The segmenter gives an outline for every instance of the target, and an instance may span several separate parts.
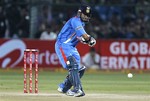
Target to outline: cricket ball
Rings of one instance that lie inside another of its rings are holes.
[[[127,77],[128,75],[128,78],[132,78],[133,76],[133,74],[132,73],[128,73]]]

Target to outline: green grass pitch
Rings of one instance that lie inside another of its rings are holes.
[[[65,77],[67,74],[67,72],[61,71],[53,72],[55,71],[45,70],[40,70],[39,73],[39,85],[38,83],[39,89],[39,93],[37,94],[24,94],[23,91],[23,70],[19,69],[20,70],[12,69],[0,69],[0,101],[96,101],[94,100],[101,101],[150,101],[150,74],[149,72],[145,73],[141,73],[133,72],[133,78],[127,78],[127,73],[119,71],[98,71],[90,72],[92,71],[87,71],[82,79],[82,83],[86,96],[78,98],[66,96],[65,94],[60,94],[57,90],[57,85],[61,82],[62,82]],[[34,89],[34,84],[33,87]]]

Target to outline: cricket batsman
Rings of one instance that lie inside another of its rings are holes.
[[[96,44],[96,40],[93,37],[86,33],[85,28],[84,30],[85,23],[89,22],[91,17],[91,7],[87,5],[81,5],[77,13],[77,16],[70,18],[63,27],[58,35],[57,40],[55,44],[55,50],[62,65],[67,71],[68,69],[68,74],[63,83],[60,83],[58,88],[57,90],[62,93],[66,93],[66,95],[71,96],[80,97],[85,95],[85,93],[84,93],[80,79],[84,74],[85,68],[85,66],[80,66],[80,56],[76,48],[76,45],[80,42],[81,42],[88,45],[92,47]],[[73,89],[69,89],[72,87],[73,85]]]

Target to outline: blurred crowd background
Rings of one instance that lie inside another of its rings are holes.
[[[64,24],[69,18],[75,16],[79,7],[81,3],[80,0],[0,0],[0,38],[21,38],[40,39],[44,39],[45,32],[46,33],[50,33],[50,40],[55,40],[57,35]],[[93,14],[91,20],[91,22],[87,24],[86,29],[87,33],[92,35],[96,38],[99,39],[150,39],[150,0],[84,0],[92,7],[93,11]]]

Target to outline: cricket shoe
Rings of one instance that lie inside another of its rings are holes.
[[[69,89],[66,93],[66,95],[71,96],[77,97],[81,97],[85,95],[85,94],[82,90],[74,91],[76,90],[71,90]]]
[[[64,83],[60,83],[58,86],[58,87],[57,91],[61,93],[65,93],[63,91],[64,85],[65,87]]]

